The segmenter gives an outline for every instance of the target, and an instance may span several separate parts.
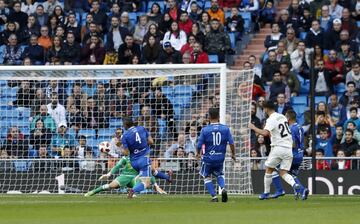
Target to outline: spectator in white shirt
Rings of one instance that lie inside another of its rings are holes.
[[[66,111],[63,105],[61,105],[58,101],[58,94],[54,92],[51,96],[51,103],[47,105],[48,111],[48,112],[55,121],[56,125],[58,125],[61,123],[67,124],[66,123],[66,115],[65,117]]]
[[[169,41],[171,44],[171,45],[175,50],[180,51],[183,46],[187,43],[187,36],[185,32],[179,29],[179,26],[177,22],[175,21],[174,20],[171,24],[170,31],[166,32],[163,39],[163,43],[165,43]]]

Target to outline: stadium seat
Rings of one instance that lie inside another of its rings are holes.
[[[346,90],[346,85],[344,83],[340,83],[335,86],[335,91],[338,93],[343,94]]]
[[[307,33],[305,32],[300,32],[299,38],[302,40],[305,40],[307,35]]]
[[[94,129],[80,129],[78,133],[79,136],[83,135],[88,139],[90,138],[95,139],[96,137],[96,133]]]
[[[3,64],[4,60],[4,58],[2,57],[4,57],[3,53],[6,46],[7,45],[1,45],[0,48],[0,64]]]
[[[307,109],[307,106],[301,105],[293,105],[293,108],[297,115],[298,116],[299,116],[304,113]]]
[[[140,104],[139,103],[135,103],[134,105],[133,103],[132,109],[132,113],[133,117],[137,117],[140,116]]]
[[[175,92],[174,99],[174,103],[184,108],[185,107],[190,107],[191,100],[192,98],[193,90],[192,86],[178,85],[175,87],[174,94]]]
[[[76,136],[76,130],[72,128],[68,128],[67,130],[67,134],[69,135]]]
[[[326,96],[315,96],[315,104],[319,104],[317,103],[322,102],[328,103],[327,102]]]
[[[307,94],[309,93],[310,89],[310,83],[306,81],[302,83],[300,89],[300,93]]]
[[[219,59],[218,60],[218,55],[209,55],[209,62],[212,63],[218,63]]]
[[[110,119],[109,124],[110,122],[110,128],[114,128],[112,129],[118,128],[122,128],[123,126],[122,119],[112,118],[114,119]]]
[[[158,118],[160,119],[157,119],[157,121],[159,129],[160,138],[163,139],[167,136],[166,135],[167,125],[166,120],[162,119]]]
[[[357,21],[357,27],[360,28],[360,21]]]
[[[211,1],[208,0],[205,2],[204,9],[206,12],[209,8],[210,10],[211,5]]]
[[[174,95],[174,87],[170,86],[162,86],[161,88],[161,92],[169,99],[173,97]]]
[[[28,171],[31,166],[32,162],[31,161],[27,161],[21,160],[19,161],[14,161],[12,162],[15,170],[17,172],[24,172]]]
[[[230,11],[226,11],[225,14],[225,19],[229,18],[231,16],[231,12]]]
[[[113,129],[111,129],[105,128],[103,129],[99,129],[98,132],[98,139],[106,139],[110,140],[114,134],[116,129],[111,128]]]
[[[135,12],[131,12],[127,14],[129,14],[129,20],[134,24],[136,24],[137,20],[137,14]]]
[[[294,105],[302,105],[307,106],[308,104],[307,98],[309,97],[306,96],[295,96],[291,98],[291,104]]]

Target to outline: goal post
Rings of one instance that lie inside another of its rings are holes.
[[[102,183],[96,180],[102,174],[108,171],[122,157],[118,142],[118,132],[122,131],[122,117],[129,116],[148,129],[156,142],[152,151],[153,167],[163,171],[174,170],[175,176],[174,185],[169,185],[160,179],[159,183],[170,193],[183,194],[205,194],[202,179],[199,174],[199,165],[195,158],[196,141],[201,129],[208,121],[207,112],[210,107],[220,107],[220,122],[230,126],[234,138],[238,163],[233,163],[228,157],[224,167],[227,187],[230,194],[252,194],[249,153],[250,149],[250,130],[246,127],[250,121],[250,109],[252,92],[253,72],[228,70],[225,64],[169,64],[167,65],[112,65],[32,66],[0,66],[0,136],[1,140],[0,163],[0,193],[15,191],[26,193],[46,191],[53,193],[82,193]],[[110,142],[111,148],[108,154],[100,152],[98,144],[105,141]],[[39,169],[39,163],[47,169]],[[49,180],[48,184],[43,180]]]

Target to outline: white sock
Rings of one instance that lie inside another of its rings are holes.
[[[264,178],[264,193],[270,193],[270,188],[272,181],[272,174],[269,174],[265,173]]]
[[[290,174],[287,173],[282,176],[282,177],[289,185],[293,187],[295,183],[296,183],[294,179]]]
[[[102,186],[103,191],[104,190],[108,190],[110,188],[109,185],[110,184],[106,184]]]

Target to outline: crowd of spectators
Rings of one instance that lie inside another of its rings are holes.
[[[2,29],[0,40],[3,51],[1,55],[1,63],[5,65],[23,65],[27,59],[32,65],[111,64],[158,64],[181,63],[183,54],[190,54],[192,59],[187,63],[209,63],[208,55],[217,55],[219,62],[224,62],[226,54],[235,52],[230,45],[229,32],[234,33],[239,40],[244,29],[244,21],[240,15],[235,3],[229,3],[225,1],[211,0],[209,5],[204,6],[206,1],[183,0],[147,1],[109,0],[79,0],[75,1],[41,0],[12,1],[0,0],[0,25]],[[223,7],[232,12],[225,18]]]
[[[219,62],[225,62],[227,54],[234,54],[228,34],[233,33],[238,41],[248,33],[256,33],[267,24],[271,24],[272,33],[264,39],[266,51],[260,59],[251,54],[243,65],[244,69],[255,69],[251,122],[261,128],[266,118],[261,104],[268,99],[277,102],[277,111],[284,114],[288,110],[295,110],[306,133],[306,146],[305,155],[309,156],[311,151],[309,130],[315,128],[319,137],[315,140],[318,154],[326,156],[353,156],[359,154],[360,124],[358,109],[360,102],[360,76],[359,57],[360,33],[357,26],[360,15],[360,0],[292,0],[288,8],[280,11],[276,9],[278,1],[266,0],[239,0],[225,1],[219,0],[199,1],[187,0],[179,1],[173,0],[157,1],[97,0],[60,1],[54,0],[38,1],[28,0],[20,2],[0,0],[0,24],[3,28],[0,39],[2,65],[132,64],[209,63],[209,55],[216,55]],[[74,83],[51,81],[47,83],[30,81],[8,82],[9,87],[18,87],[17,99],[8,105],[17,108],[30,108],[31,116],[30,133],[20,133],[18,126],[11,127],[1,149],[1,158],[26,158],[30,156],[37,158],[85,158],[103,156],[95,153],[88,147],[93,137],[78,135],[80,129],[93,129],[97,139],[100,130],[109,128],[114,118],[135,115],[139,124],[144,125],[156,139],[155,150],[157,156],[168,158],[193,158],[197,139],[203,124],[208,121],[204,113],[194,114],[192,118],[183,124],[176,119],[176,108],[160,87],[169,81],[158,80],[138,79],[134,80],[112,80],[108,83],[89,80]],[[316,121],[315,127],[310,126],[309,111],[301,111],[293,99],[308,96],[308,85],[311,74],[316,76],[315,92],[317,96],[324,97],[325,101],[317,102]],[[269,152],[269,138],[251,133],[251,156],[267,156]],[[324,160],[328,168],[344,169],[352,166],[342,160],[331,162]],[[116,129],[112,143],[112,157],[119,157],[118,136]],[[216,106],[219,92],[201,102],[208,107]],[[244,20],[239,12],[251,13],[251,24],[248,30],[244,29]],[[263,169],[261,160],[253,162],[253,169]],[[86,167],[86,163],[79,166]]]
[[[255,74],[252,111],[252,123],[260,128],[264,126],[265,117],[262,105],[265,99],[273,101],[277,104],[277,112],[284,114],[289,110],[297,111],[298,121],[305,129],[305,156],[311,156],[311,130],[315,127],[317,136],[315,143],[316,156],[335,157],[342,157],[359,156],[360,149],[359,140],[360,120],[359,115],[360,95],[360,63],[360,34],[358,25],[360,17],[360,1],[322,0],[292,0],[288,8],[278,12],[272,1],[267,2],[265,8],[259,15],[259,27],[270,23],[272,33],[265,38],[264,47],[268,50],[261,56],[259,65],[253,62],[254,56],[250,56],[243,66],[255,69]],[[338,159],[340,160],[318,160],[316,168],[320,170],[337,169],[335,170],[358,169],[357,161]],[[252,142],[251,157],[260,157],[268,155],[269,149],[268,145],[270,140],[252,132]],[[315,126],[311,125],[309,106],[309,80],[312,74],[315,76],[316,111]],[[252,169],[264,169],[263,161],[255,159],[252,163]]]

